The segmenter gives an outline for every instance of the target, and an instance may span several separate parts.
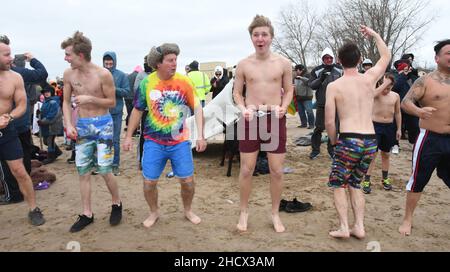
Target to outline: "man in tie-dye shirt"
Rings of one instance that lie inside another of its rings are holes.
[[[130,151],[132,143],[132,133],[139,124],[144,110],[148,107],[148,114],[144,125],[142,129],[145,139],[142,163],[142,168],[144,180],[144,194],[150,209],[150,215],[143,223],[145,227],[149,228],[156,222],[159,217],[157,182],[166,165],[167,160],[170,159],[172,168],[175,175],[180,181],[185,217],[195,224],[199,224],[202,220],[192,212],[191,207],[195,189],[193,177],[194,171],[192,151],[189,139],[189,132],[185,126],[185,120],[194,112],[197,130],[196,151],[203,152],[206,148],[206,141],[203,136],[203,112],[198,99],[195,94],[195,87],[189,78],[176,72],[179,47],[175,44],[165,44],[152,48],[147,58],[149,65],[156,70],[142,81],[134,99],[134,107],[129,121],[127,133],[123,146],[125,151]]]

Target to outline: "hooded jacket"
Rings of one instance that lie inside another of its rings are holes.
[[[228,76],[224,73],[224,69],[220,66],[216,66],[214,71],[214,77],[210,80],[211,86],[212,98],[213,98],[219,94],[225,87],[228,84],[229,80]],[[218,78],[215,74],[217,72],[221,72],[221,76],[219,77]],[[216,87],[214,87],[214,84],[216,81],[217,83]]]
[[[130,91],[129,81],[127,75],[123,72],[117,69],[116,70],[117,62],[116,52],[109,51],[104,53],[103,60],[106,56],[110,56],[113,60],[113,68],[109,69],[112,74],[114,81],[115,85],[116,101],[116,106],[110,109],[110,114],[119,114],[123,112],[124,99],[130,95],[131,89]]]
[[[20,117],[16,119],[13,123],[17,130],[19,134],[26,132],[30,127],[30,114],[30,106],[34,105],[37,100],[38,96],[34,84],[39,84],[46,81],[48,73],[44,65],[34,57],[30,62],[30,66],[34,69],[29,69],[24,66],[15,66],[10,69],[16,72],[22,76],[24,83],[27,96],[27,103],[26,112]]]
[[[311,76],[308,83],[309,87],[316,91],[317,106],[321,107],[325,107],[326,97],[326,91],[328,84],[334,81],[343,75],[343,68],[339,65],[335,63],[335,56],[330,48],[326,48],[321,55],[322,63],[324,55],[329,55],[333,57],[333,65],[325,65],[325,63],[322,64],[313,69],[310,74]]]
[[[41,128],[42,136],[46,137],[50,135],[59,135],[63,133],[63,127],[62,112],[60,106],[60,98],[57,96],[52,96],[47,98],[46,98],[40,110],[41,114],[40,119],[42,125]]]

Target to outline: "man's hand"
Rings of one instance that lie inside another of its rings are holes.
[[[78,135],[76,128],[72,126],[70,126],[66,128],[66,133],[69,138],[73,140],[76,140]]]
[[[435,108],[431,107],[425,107],[420,109],[419,118],[425,120],[427,120],[431,118],[433,114],[436,110]]]
[[[391,78],[387,76],[384,76],[383,84],[386,86],[390,86],[388,85],[393,84],[393,82]]]
[[[123,150],[126,151],[130,151],[132,147],[133,144],[132,139],[131,137],[127,136],[127,138],[126,136],[122,145]]]
[[[42,126],[42,121],[41,120],[37,120],[37,124],[40,126]]]
[[[79,95],[74,97],[74,101],[78,106],[87,104],[92,103],[92,96],[86,95]]]
[[[278,119],[282,119],[285,115],[287,111],[288,110],[284,108],[285,107],[276,106],[274,110],[275,111],[275,115]]]
[[[379,34],[372,29],[364,25],[361,25],[360,28],[360,30],[364,37],[368,39],[371,37],[375,37],[373,36],[377,35]]]
[[[206,140],[204,139],[198,139],[196,142],[196,151],[199,152],[204,152],[206,150],[207,144]]]
[[[246,107],[246,108],[242,113],[245,120],[249,121],[249,122],[253,120],[254,116],[255,113],[257,109],[256,106],[250,105]]]
[[[8,126],[9,122],[9,118],[10,119],[8,115],[6,114],[2,114],[4,115],[0,116],[0,129],[2,129]]]
[[[401,138],[401,134],[402,135],[401,129],[398,129],[396,132],[396,139],[398,142]]]
[[[407,66],[406,68],[399,72],[399,74],[404,74],[406,77],[412,70],[409,66],[409,69]]]
[[[26,57],[25,61],[30,62],[34,57],[31,53],[27,52],[28,53],[24,53],[25,59]]]

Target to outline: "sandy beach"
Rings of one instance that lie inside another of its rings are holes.
[[[304,213],[280,214],[287,231],[279,235],[274,232],[270,217],[269,175],[254,177],[250,205],[249,232],[237,233],[236,226],[239,210],[238,162],[234,163],[231,177],[226,177],[226,167],[219,166],[223,145],[218,141],[210,141],[206,153],[194,154],[195,168],[196,194],[194,200],[194,210],[202,219],[201,225],[193,225],[184,218],[178,181],[162,176],[159,185],[159,197],[161,217],[154,227],[147,229],[142,226],[142,221],[148,216],[148,208],[142,192],[142,178],[137,169],[136,152],[121,152],[121,176],[117,177],[124,208],[122,223],[116,227],[109,227],[110,197],[102,178],[98,176],[92,176],[92,203],[96,222],[77,234],[69,233],[69,229],[81,211],[81,205],[77,172],[74,165],[67,165],[66,160],[71,155],[69,150],[48,168],[57,175],[57,180],[49,189],[37,192],[37,200],[48,222],[41,227],[33,227],[27,221],[27,205],[23,203],[4,206],[0,206],[0,251],[67,251],[68,242],[75,241],[79,243],[82,251],[117,251],[184,252],[198,251],[205,252],[265,251],[274,252],[302,252],[367,251],[368,243],[378,242],[382,251],[450,251],[450,215],[449,211],[450,195],[448,189],[435,174],[426,188],[416,212],[412,237],[402,237],[397,230],[402,220],[406,196],[405,185],[411,170],[411,145],[402,140],[400,154],[392,156],[390,174],[394,181],[395,190],[389,192],[382,190],[381,181],[380,158],[372,178],[374,184],[372,194],[366,196],[366,213],[365,220],[367,235],[366,239],[336,240],[328,236],[329,230],[336,228],[339,223],[333,203],[333,191],[326,186],[331,163],[323,144],[322,153],[317,160],[309,160],[310,147],[296,147],[293,141],[300,136],[307,134],[310,130],[298,128],[298,117],[288,116],[288,149],[285,166],[293,169],[294,173],[286,174],[283,198],[290,200],[295,197],[313,204],[313,209]],[[354,222],[351,214],[349,222]],[[171,167],[166,167],[165,174]]]

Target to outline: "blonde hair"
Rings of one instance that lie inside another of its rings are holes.
[[[249,34],[252,35],[253,30],[257,27],[269,27],[270,33],[273,39],[274,35],[274,29],[270,20],[270,19],[262,15],[256,15],[248,28]]]
[[[92,44],[89,38],[85,37],[82,32],[78,31],[76,31],[73,36],[68,38],[61,43],[61,48],[64,49],[68,47],[69,46],[73,46],[73,52],[76,54],[83,54],[85,59],[88,61],[91,61],[91,58]]]

